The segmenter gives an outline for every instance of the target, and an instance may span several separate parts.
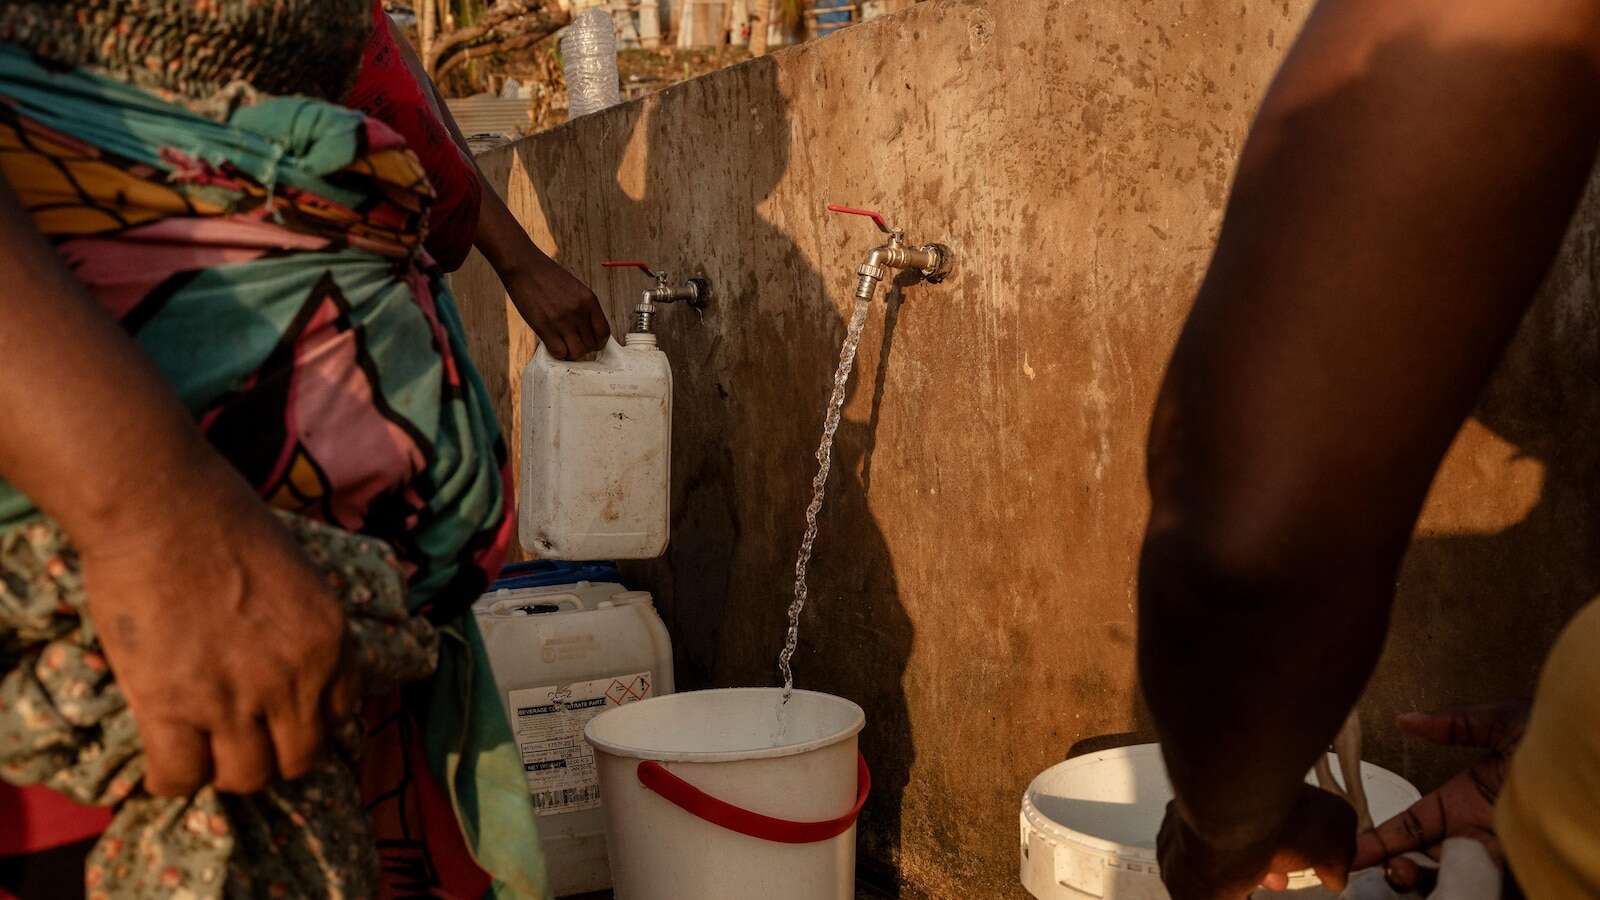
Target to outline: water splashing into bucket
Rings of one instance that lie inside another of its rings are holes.
[[[792,659],[797,647],[800,616],[808,597],[807,570],[818,531],[818,516],[823,505],[830,471],[834,436],[840,422],[847,384],[850,378],[870,305],[866,300],[856,299],[852,315],[843,345],[816,455],[819,467],[813,482],[813,495],[805,515],[806,524],[795,567],[794,599],[787,610],[789,623],[785,644],[779,658],[779,665],[784,681],[783,704],[788,703],[793,691]]]

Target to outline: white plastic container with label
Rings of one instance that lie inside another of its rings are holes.
[[[536,811],[546,865],[554,894],[564,896],[608,889],[612,884],[606,852],[605,824],[594,753],[582,734],[588,721],[608,709],[674,691],[670,637],[647,592],[628,592],[619,584],[583,582],[571,585],[492,592],[477,600],[474,610],[519,749]]]
[[[667,356],[658,348],[653,335],[630,335],[626,348],[611,340],[593,361],[567,362],[553,359],[542,345],[522,373],[522,402],[519,533],[523,547],[540,559],[652,559],[664,553],[669,533],[672,376]]]

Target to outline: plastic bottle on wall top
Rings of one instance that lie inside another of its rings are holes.
[[[617,44],[615,26],[610,12],[602,6],[591,6],[576,13],[560,40],[564,74],[569,97],[569,120],[617,105],[622,102],[617,63]]]
[[[523,547],[538,558],[562,560],[653,559],[665,551],[669,535],[672,375],[667,356],[657,347],[653,335],[630,335],[626,348],[611,339],[593,361],[565,362],[550,356],[542,344],[523,372],[519,506],[519,534]]]

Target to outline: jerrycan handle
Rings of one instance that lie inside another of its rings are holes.
[[[577,360],[558,360],[550,354],[545,343],[541,341],[535,352],[535,359],[551,366],[567,366],[600,364],[607,368],[613,369],[622,368],[626,361],[625,350],[613,336],[608,338],[604,347],[598,352]]]
[[[595,360],[609,368],[623,368],[627,360],[626,352],[622,344],[617,341],[614,335],[607,339],[605,346],[596,355]]]
[[[496,601],[488,608],[491,614],[498,617],[518,617],[521,610],[538,607],[554,607],[549,611],[577,612],[583,610],[582,600],[578,595],[569,592],[565,593],[543,595],[533,598],[514,599],[510,598]]]

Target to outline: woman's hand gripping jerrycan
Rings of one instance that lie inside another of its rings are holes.
[[[593,361],[566,362],[553,358],[542,344],[522,373],[522,402],[519,530],[522,547],[539,559],[573,560],[658,558],[665,550],[669,536],[672,375],[666,354],[657,347],[654,334],[629,334],[626,347],[611,339]]]

